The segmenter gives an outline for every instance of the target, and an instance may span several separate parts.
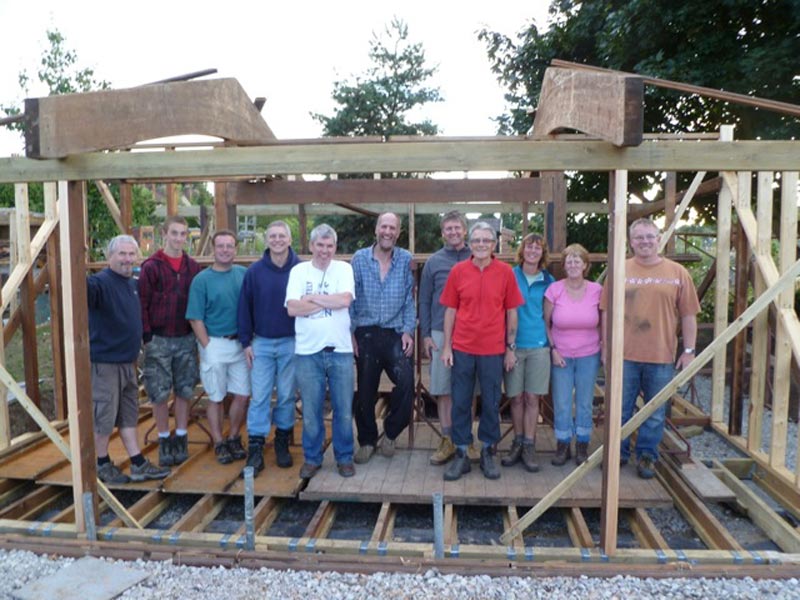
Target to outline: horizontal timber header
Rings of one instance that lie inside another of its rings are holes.
[[[750,141],[716,142],[654,141],[634,147],[618,148],[607,142],[595,141],[520,141],[512,137],[509,141],[462,141],[344,144],[321,144],[225,148],[204,151],[121,153],[90,153],[70,156],[64,159],[37,160],[24,158],[0,158],[0,183],[69,180],[179,178],[205,177],[209,180],[246,176],[258,177],[280,175],[318,173],[372,173],[401,172],[422,173],[446,171],[608,171],[615,170],[644,171],[795,170],[800,162],[800,141]]]

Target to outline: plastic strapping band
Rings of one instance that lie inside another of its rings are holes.
[[[39,522],[35,522],[28,528],[28,532],[29,534],[34,535],[36,531],[40,526],[43,523]]]
[[[117,529],[118,528],[114,527],[108,530],[104,533],[104,537],[106,541],[109,541],[113,540],[114,534]]]
[[[655,551],[657,558],[657,562],[660,564],[664,564],[667,562],[667,558],[665,553],[660,549],[656,549]]]
[[[591,560],[591,554],[588,548],[582,548],[580,549],[581,557],[582,561],[587,562]]]
[[[228,542],[231,536],[230,534],[226,534],[225,536],[224,534],[220,540],[220,544],[221,548],[226,549],[228,544]]]
[[[750,553],[753,558],[754,564],[763,564],[765,561],[763,557],[761,555],[754,551],[750,551]]]
[[[534,551],[533,547],[526,547],[525,550],[525,556],[526,560],[531,561],[535,560],[534,559]]]
[[[601,562],[609,562],[609,558],[607,554],[604,551],[600,550],[599,555],[600,553],[600,558]]]
[[[508,546],[507,549],[507,558],[510,560],[516,560],[516,551],[514,547],[512,546]]]
[[[288,547],[288,551],[292,552],[296,551],[299,540],[298,538],[292,538],[289,542]]]
[[[175,531],[177,532],[173,532],[169,539],[169,543],[175,546],[178,542],[180,537],[180,532]]]
[[[359,547],[359,554],[367,554],[369,543],[368,541],[362,541]]]
[[[316,538],[311,538],[307,543],[305,547],[306,552],[311,553],[315,551]]]
[[[450,546],[450,557],[454,558],[458,558],[459,556],[459,544],[455,544]]]
[[[677,557],[680,561],[689,562],[689,560],[685,553],[681,550],[676,550],[675,552]]]
[[[152,535],[151,540],[155,543],[159,543],[160,545],[163,534],[164,533],[160,531]]]
[[[49,522],[45,524],[45,525],[42,529],[42,533],[45,537],[49,537],[55,525],[55,523]]]
[[[245,547],[246,543],[246,535],[244,534],[239,536],[235,543],[236,547],[240,549]]]
[[[384,541],[379,543],[377,549],[379,557],[380,556],[386,556],[387,554],[388,543]]]
[[[731,556],[732,554],[734,564],[741,564],[743,563],[743,559],[741,555],[737,552],[735,551],[731,551]]]

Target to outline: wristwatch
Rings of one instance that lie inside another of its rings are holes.
[[[518,348],[517,347],[516,343],[512,342],[513,343],[507,343],[506,346],[508,350],[514,351]]]
[[[684,351],[685,354],[693,354],[695,353],[695,349],[693,348],[685,348]]]

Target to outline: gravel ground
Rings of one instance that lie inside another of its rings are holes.
[[[551,577],[546,578],[443,575],[432,569],[423,575],[377,573],[370,575],[290,571],[179,567],[162,562],[138,561],[121,565],[146,572],[149,577],[127,590],[118,598],[145,599],[216,600],[258,598],[304,599],[427,599],[433,597],[443,599],[557,599],[698,598],[723,598],[727,600],[765,598],[785,599],[799,598],[800,580],[706,579],[641,579],[619,576],[610,579]],[[15,591],[32,581],[50,575],[71,563],[73,558],[41,557],[26,551],[0,551],[0,599],[12,599]]]

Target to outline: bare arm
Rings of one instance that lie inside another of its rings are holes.
[[[287,301],[286,308],[290,317],[299,317],[308,316],[320,312],[324,308],[305,299],[291,299]]]
[[[189,320],[190,325],[198,341],[204,349],[208,345],[209,341],[208,333],[205,325],[202,320]]]
[[[689,348],[694,349],[696,344],[697,330],[697,326],[696,315],[692,314],[681,317],[681,326],[684,348]],[[689,365],[695,357],[695,352],[689,353],[681,352],[676,364],[677,369],[682,369]]]
[[[329,294],[307,294],[300,299],[302,300],[310,302],[324,309],[334,309],[349,308],[353,298],[352,294],[349,292],[339,292],[341,293]]]
[[[546,333],[551,349],[551,361],[554,366],[563,367],[566,365],[564,358],[560,354],[554,342],[552,335],[552,318],[554,307],[551,301],[545,297],[543,307],[543,317],[545,324]]]
[[[447,307],[444,316],[444,336],[443,347],[441,351],[441,359],[445,366],[453,366],[452,345],[452,335],[454,328],[457,310],[455,308]]]
[[[506,310],[506,345],[515,343],[518,325],[518,319],[517,308]],[[504,367],[506,371],[510,371],[515,365],[517,361],[515,351],[506,347],[504,358]]]

